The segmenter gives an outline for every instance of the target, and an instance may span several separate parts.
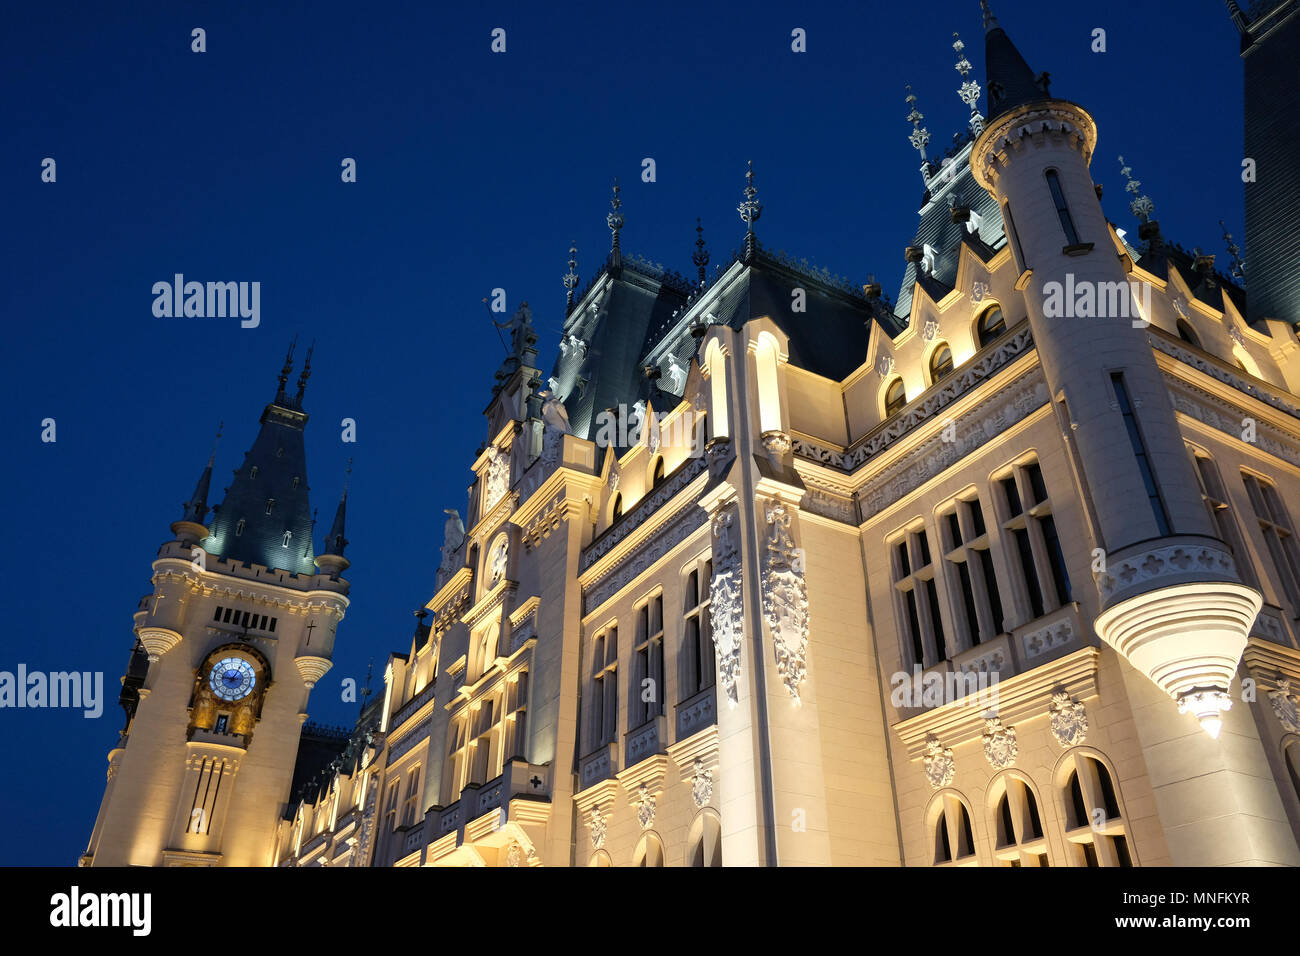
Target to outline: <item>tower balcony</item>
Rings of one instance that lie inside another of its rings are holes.
[[[1178,703],[1179,712],[1191,712],[1212,737],[1217,737],[1222,726],[1222,713],[1233,706],[1228,690],[1262,603],[1262,595],[1239,580],[1231,555],[1218,540],[1196,536],[1182,536],[1143,542],[1111,556],[1107,569],[1095,575],[1104,608],[1094,623],[1100,637]]]

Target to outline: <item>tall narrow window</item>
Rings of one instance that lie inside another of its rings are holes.
[[[933,353],[930,362],[930,376],[931,384],[935,384],[952,372],[953,368],[952,352],[946,344],[941,344]]]
[[[1030,461],[1013,468],[1011,473],[996,480],[1000,489],[1003,536],[1013,555],[1011,563],[1019,572],[1018,579],[1028,603],[1028,617],[1020,623],[1043,616],[1072,600],[1072,588],[1043,475],[1038,461]]]
[[[419,791],[420,769],[418,765],[410,770],[407,775],[406,796],[404,803],[402,817],[402,826],[410,826],[415,823],[418,806]]]
[[[956,501],[942,518],[941,529],[945,551],[944,558],[953,573],[946,576],[955,589],[953,606],[961,608],[962,614],[956,624],[956,640],[964,640],[966,649],[991,639],[1002,633],[1004,626],[1002,608],[990,550],[990,545],[979,499]]]
[[[1131,445],[1156,522],[1158,533],[1164,537],[1172,533],[1170,520],[1158,487],[1142,435],[1129,396],[1122,373],[1116,372],[1110,376],[1120,412],[1123,417]]]
[[[1226,492],[1215,464],[1208,456],[1192,451],[1202,498],[1217,536],[1227,545],[1232,553],[1239,575],[1244,583],[1257,588],[1258,582],[1252,560],[1242,541],[1237,524],[1229,508]]]
[[[241,518],[237,523],[235,532],[236,536],[241,536],[246,525],[245,519]]]
[[[980,347],[987,345],[1000,336],[1006,329],[1006,325],[1002,310],[998,306],[993,306],[985,311],[980,317],[978,324],[978,339]]]
[[[977,861],[970,812],[964,801],[951,792],[942,794],[939,812],[934,824],[935,849],[934,865],[976,865]]]
[[[1048,170],[1046,176],[1056,210],[1067,240],[1067,245],[1073,246],[1081,243],[1075,228],[1062,188],[1057,170]]]
[[[1020,244],[1009,204],[1003,202],[1002,207],[1003,217],[1007,233],[1010,238],[1018,272],[1023,273],[1028,267],[1023,254],[1023,250]]]
[[[665,471],[663,459],[659,457],[656,461],[653,473],[652,482],[652,488],[656,488],[663,482],[665,475]]]
[[[685,579],[683,634],[681,658],[682,676],[682,699],[687,700],[714,684],[714,652],[709,631],[709,614],[708,607],[710,572],[710,562],[703,567],[705,574],[701,575],[701,568],[692,569]]]
[[[1300,616],[1300,553],[1290,517],[1273,483],[1243,471],[1242,477],[1258,522],[1259,528],[1271,557],[1282,588],[1282,592],[1292,604],[1292,613]]]
[[[463,713],[454,718],[449,728],[448,739],[448,757],[444,769],[442,783],[442,805],[448,805],[458,799],[464,784],[464,771],[467,753],[467,715]]]
[[[663,713],[663,595],[657,594],[638,610],[636,642],[634,653],[633,683],[629,688],[629,700],[631,719],[629,730],[634,730]]]
[[[994,824],[996,837],[995,852],[999,865],[1013,867],[1048,867],[1048,850],[1037,801],[1032,790],[1025,780],[1013,775],[1003,777],[1003,791],[996,803]]]
[[[913,663],[932,667],[946,659],[947,652],[936,580],[937,569],[933,561],[926,530],[922,527],[909,532],[892,546],[895,591],[898,597],[898,620],[903,621]]]
[[[597,636],[592,643],[592,689],[588,703],[590,710],[589,731],[591,744],[589,752],[614,741],[616,733],[618,704],[618,631],[617,627],[612,627]]]

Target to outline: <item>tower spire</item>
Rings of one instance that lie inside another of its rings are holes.
[[[1003,28],[999,25],[986,0],[981,0],[986,34],[986,86],[989,97],[989,113],[986,123],[1020,106],[1049,98],[1050,75],[1045,72],[1035,76],[1027,63]]]
[[[223,421],[218,428],[210,456],[197,484],[194,492],[189,501],[183,504],[184,511],[182,521],[202,526],[208,512],[207,499],[209,491],[216,450],[224,425]]]
[[[316,559],[319,565],[333,569],[336,565],[340,572],[350,564],[344,557],[344,551],[348,542],[345,536],[346,505],[353,459],[349,458],[345,475],[345,482],[331,527],[325,542],[324,553]]]
[[[692,262],[698,267],[699,283],[701,289],[706,283],[707,273],[706,269],[710,256],[705,246],[701,219],[697,216],[697,239],[695,243],[696,250],[692,255]]]
[[[972,65],[964,53],[965,46],[958,33],[953,32],[954,42],[951,46],[959,58],[953,67],[959,72],[963,82],[957,93],[961,100],[968,106],[970,113],[969,126],[973,135],[978,136],[984,129],[984,118],[978,109],[981,88],[977,81],[968,78],[973,68]]]
[[[576,241],[571,241],[570,256],[568,263],[569,271],[563,278],[563,283],[566,289],[566,315],[571,311],[574,304],[575,290],[579,280],[576,270],[577,265],[576,256]]]
[[[1131,174],[1132,170],[1125,162],[1121,154],[1118,158],[1121,165],[1121,174],[1126,180],[1125,190],[1133,197],[1129,205],[1131,213],[1144,224],[1148,223],[1154,210],[1154,203],[1147,195],[1139,195],[1141,185],[1141,181],[1132,178]]]
[[[744,250],[745,261],[751,261],[757,251],[757,241],[753,227],[755,222],[759,220],[763,207],[756,199],[758,190],[754,184],[753,160],[749,160],[746,176],[746,186],[743,192],[745,199],[737,208],[741,218],[746,223],[747,229]]]
[[[286,353],[285,362],[278,377],[278,386],[275,403],[281,405],[286,403],[285,387],[291,373],[293,365],[293,356],[297,341],[296,333]]]
[[[616,176],[613,184],[611,201],[610,202],[611,210],[606,218],[607,224],[612,234],[612,241],[610,255],[610,265],[616,268],[621,267],[620,232],[624,224],[624,218],[620,211],[621,205],[619,181]]]
[[[909,142],[920,154],[922,161],[922,168],[923,182],[925,179],[925,168],[928,161],[925,147],[931,139],[927,129],[921,125],[924,115],[916,108],[917,98],[912,91],[910,84],[906,84],[907,94],[905,101],[910,109],[907,119],[913,126],[913,130],[909,137]]]
[[[987,0],[980,0],[980,3],[983,15],[983,25],[987,33],[993,29],[998,28],[997,18],[992,12]]]
[[[307,382],[310,377],[311,371],[311,359],[314,348],[314,341],[313,341],[306,355],[303,369],[298,381],[295,403],[298,408],[301,408]]]

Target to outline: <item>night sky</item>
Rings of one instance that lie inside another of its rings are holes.
[[[504,350],[481,302],[497,287],[532,306],[544,371],[556,354],[570,241],[576,241],[583,287],[610,248],[604,219],[613,177],[623,182],[623,248],[690,275],[697,215],[717,263],[739,245],[744,229],[736,211],[750,158],[763,207],[759,239],[861,283],[871,274],[895,297],[922,192],[917,153],[908,145],[904,83],[913,85],[937,154],[966,123],[951,43],[956,29],[984,86],[983,32],[977,0],[937,0],[931,4],[871,3],[442,4],[243,3],[10,4],[0,36],[0,215],[4,219],[3,530],[4,624],[0,670],[103,671],[105,704],[97,721],[74,710],[0,710],[0,817],[7,825],[0,863],[73,865],[88,841],[123,713],[116,705],[137,599],[150,590],[150,564],[198,479],[219,422],[225,421],[209,503],[215,503],[254,438],[290,338],[317,343],[306,399],[308,472],[319,546],[353,456],[348,528],[352,607],[338,632],[333,669],[311,695],[312,720],[351,724],[358,706],[341,702],[340,680],[363,677],[373,656],[378,688],[387,653],[408,649],[414,610],[431,598],[446,506],[465,510],[470,461],[487,432],[482,415]],[[1092,168],[1111,220],[1135,233],[1115,155],[1125,155],[1170,240],[1225,256],[1218,219],[1243,243],[1240,42],[1220,0],[1103,0],[1074,4],[995,0],[993,9],[1034,70],[1052,73],[1052,94],[1077,101],[1097,118],[1101,137]],[[245,330],[237,319],[155,318],[151,286],[179,272],[194,280],[261,282],[261,326]],[[191,53],[192,28],[206,29],[207,53]],[[340,182],[343,158],[357,160],[357,183]],[[341,442],[342,418],[357,420],[357,443]],[[806,29],[807,53],[791,52],[791,30]],[[493,28],[506,29],[506,53],[490,52]],[[56,159],[57,182],[41,182],[43,158]],[[41,442],[43,419],[56,419],[57,442]],[[1107,53],[1090,51],[1096,27],[1106,29]],[[655,159],[657,182],[641,182],[643,158]]]

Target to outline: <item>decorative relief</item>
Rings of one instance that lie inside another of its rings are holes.
[[[920,331],[922,339],[928,342],[934,340],[939,330],[939,323],[934,318],[927,318],[921,327]]]
[[[637,819],[643,829],[649,829],[653,824],[656,812],[656,797],[649,792],[648,784],[642,783],[639,788],[637,806]]]
[[[1275,715],[1284,728],[1291,733],[1300,733],[1300,709],[1296,696],[1291,693],[1291,681],[1287,678],[1280,678],[1277,683],[1277,688],[1268,694],[1269,700]]]
[[[733,502],[726,505],[714,518],[712,524],[713,548],[713,572],[711,582],[710,620],[717,661],[717,677],[732,708],[738,704],[737,682],[741,666],[741,644],[743,636],[744,618],[741,600],[741,562],[739,540],[740,529],[737,505]]]
[[[655,514],[706,468],[703,458],[693,458],[680,468],[659,487],[641,501],[614,527],[609,530],[584,551],[580,563],[581,570],[585,570],[643,524],[645,520]],[[610,477],[612,491],[617,487],[616,472],[612,471]]]
[[[1079,745],[1085,741],[1088,729],[1088,721],[1085,706],[1080,702],[1071,698],[1065,690],[1057,690],[1053,692],[1050,710],[1050,725],[1052,733],[1060,745],[1067,748]]]
[[[706,517],[704,511],[692,502],[683,507],[681,511],[667,522],[647,544],[638,551],[630,555],[592,586],[584,596],[585,608],[589,611],[603,604],[629,582],[633,580],[698,529]]]
[[[1181,362],[1197,369],[1222,382],[1294,417],[1300,418],[1300,407],[1248,381],[1235,371],[1222,367],[1218,363],[1200,355],[1194,354],[1180,344],[1158,335],[1150,335],[1151,345],[1157,350],[1169,355]],[[1240,431],[1239,421],[1236,431]]]
[[[933,789],[937,790],[950,785],[955,777],[955,765],[952,749],[943,746],[936,735],[928,734],[926,742],[927,752],[923,759],[925,773]]]
[[[810,487],[801,504],[802,509],[839,521],[851,524],[856,524],[855,508],[852,499],[838,496],[830,492]]]
[[[960,668],[960,673],[982,673],[998,675],[1005,672],[1006,659],[1002,650],[996,649],[987,653],[976,656],[961,663]]]
[[[1018,755],[1017,735],[1014,728],[1003,727],[999,716],[986,717],[983,739],[983,748],[987,760],[994,769],[1001,770],[1014,765]]]
[[[790,451],[792,445],[791,438],[786,432],[773,430],[762,433],[761,438],[764,447],[770,455],[780,456]]]
[[[611,494],[617,491],[620,480],[620,473],[616,468],[612,468],[608,477],[608,486]]]
[[[508,560],[508,537],[503,534],[498,536],[494,543],[488,559],[489,577],[489,587],[493,587],[504,578],[507,572]]]
[[[778,671],[796,705],[800,702],[798,690],[806,675],[806,658],[809,630],[808,602],[803,551],[796,547],[790,530],[791,516],[783,502],[776,501],[768,504],[765,509],[767,536],[762,575],[762,591],[764,614],[773,642]]]
[[[1197,572],[1209,572],[1236,577],[1235,565],[1229,552],[1205,546],[1193,547],[1178,545],[1159,548],[1132,556],[1115,563],[1107,572],[1097,572],[1094,576],[1102,598],[1107,599],[1116,592],[1145,581],[1166,576]]]
[[[1245,339],[1244,334],[1236,323],[1231,321],[1225,315],[1224,322],[1225,328],[1230,338],[1238,347],[1245,347]]]
[[[507,854],[507,865],[510,867],[518,867],[522,865],[526,856],[518,843],[514,842],[510,847]]]
[[[598,850],[604,846],[607,830],[607,818],[603,815],[599,803],[591,808],[588,825],[592,847]]]
[[[1240,440],[1246,414],[1243,410],[1179,381],[1176,387],[1170,389],[1171,398],[1177,411],[1184,413],[1211,427]],[[1262,450],[1300,467],[1300,437],[1270,427],[1259,421],[1254,444]],[[1283,441],[1273,437],[1270,433],[1282,436]]]
[[[812,461],[851,472],[915,430],[920,425],[1032,347],[1032,340],[1029,329],[1025,326],[998,345],[989,353],[958,368],[921,402],[909,407],[877,428],[852,450],[843,452],[825,448],[812,442],[796,439],[793,444],[795,454]],[[1010,386],[1007,390],[1032,386],[1029,375]],[[1045,397],[1047,389],[1041,386]]]
[[[879,356],[876,367],[878,374],[883,378],[887,377],[893,372],[895,365],[895,360],[891,354],[886,353]]]
[[[1027,633],[1022,636],[1021,640],[1026,659],[1032,659],[1072,642],[1075,636],[1071,622],[1067,620],[1057,622]]]
[[[697,808],[703,808],[711,801],[713,794],[713,771],[705,769],[702,759],[697,759],[694,764],[694,771],[692,779],[692,797]]]
[[[1189,315],[1187,309],[1187,303],[1181,296],[1177,296],[1171,301],[1171,305],[1179,316],[1183,319],[1188,319]]]
[[[972,305],[979,305],[988,294],[991,289],[987,283],[976,279],[972,284],[972,290],[970,294],[970,301]]]
[[[1226,691],[1215,689],[1193,690],[1178,697],[1177,705],[1179,714],[1192,713],[1199,717],[1203,714],[1210,713],[1220,713],[1231,709],[1233,701],[1230,695]]]
[[[485,489],[485,499],[484,512],[489,510],[507,493],[509,482],[509,455],[503,452],[495,446],[488,449],[489,463],[486,476]]]

